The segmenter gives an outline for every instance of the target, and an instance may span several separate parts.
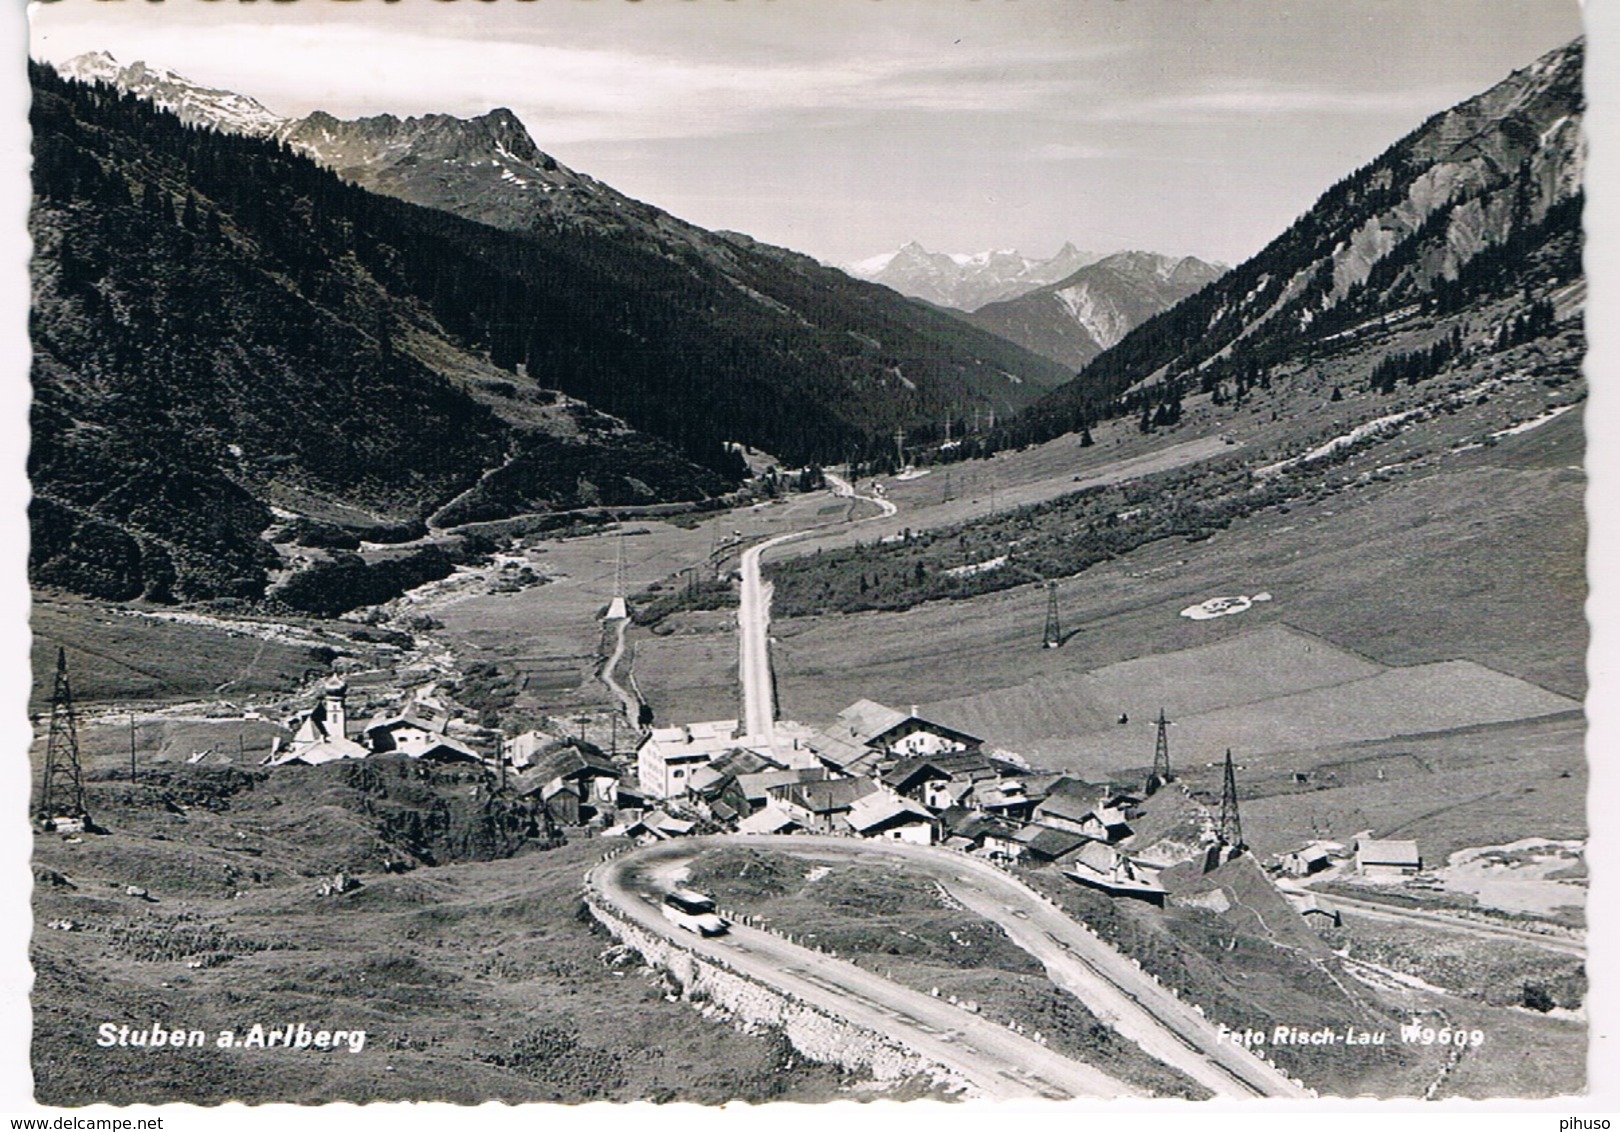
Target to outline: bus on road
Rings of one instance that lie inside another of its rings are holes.
[[[705,936],[712,936],[724,933],[729,925],[718,915],[713,899],[700,893],[682,888],[678,888],[665,896],[661,908],[662,914],[673,923],[686,930]]]

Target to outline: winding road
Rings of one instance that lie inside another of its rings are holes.
[[[815,534],[820,528],[809,528],[772,537],[745,550],[740,558],[741,592],[738,611],[739,647],[739,680],[742,692],[745,734],[771,743],[774,738],[775,703],[769,656],[770,586],[762,582],[760,559],[764,552],[777,546]],[[882,510],[875,518],[889,517],[896,513],[895,505],[881,498],[858,495],[851,484],[828,472],[825,477],[832,492],[841,497],[872,502]]]
[[[938,882],[965,907],[999,925],[1014,943],[1040,960],[1054,984],[1077,997],[1104,1023],[1158,1060],[1182,1072],[1220,1097],[1308,1097],[1310,1092],[1241,1047],[1219,1038],[1218,1028],[1093,934],[1011,877],[982,860],[931,847],[870,840],[775,835],[684,839],[632,851],[594,868],[589,882],[620,911],[685,947],[714,956],[768,984],[861,1025],[875,1028],[970,1080],[988,1096],[1093,1096],[1128,1095],[1129,1086],[983,1019],[839,960],[740,925],[729,936],[703,941],[670,925],[656,910],[659,879],[706,849],[743,844],[820,860],[844,861],[882,856],[902,860],[909,871]]]
[[[615,640],[614,649],[602,666],[599,678],[618,702],[625,719],[632,728],[641,729],[640,709],[641,705],[639,698],[619,684],[616,678],[616,670],[626,651],[626,630],[630,622],[628,618],[617,618],[613,626]]]

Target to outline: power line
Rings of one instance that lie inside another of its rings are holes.
[[[1155,753],[1153,767],[1146,784],[1146,792],[1152,794],[1173,780],[1169,756],[1167,731],[1169,723],[1161,707],[1156,724]]]
[[[90,826],[90,817],[86,809],[74,707],[64,648],[59,648],[51,705],[51,715],[44,769],[36,818],[43,829],[56,829],[66,821]]]
[[[1061,647],[1063,640],[1061,630],[1057,597],[1057,583],[1049,579],[1046,583],[1048,601],[1043,639],[1043,647],[1050,649]]]
[[[1219,822],[1216,833],[1220,844],[1232,850],[1234,855],[1246,849],[1242,833],[1234,766],[1231,749],[1227,749],[1225,758],[1223,790]]]

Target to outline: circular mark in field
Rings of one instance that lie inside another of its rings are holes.
[[[1262,592],[1254,595],[1240,595],[1212,598],[1187,607],[1180,611],[1180,616],[1194,620],[1207,620],[1222,616],[1237,614],[1251,608],[1253,604],[1272,600],[1272,595],[1268,592]]]

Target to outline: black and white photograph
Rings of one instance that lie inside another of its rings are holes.
[[[439,1101],[457,1104],[1219,1101],[1568,1101],[1589,1098],[1589,837],[1588,400],[1587,14],[1575,0],[495,0],[60,0],[29,5],[19,159],[31,163],[19,464],[27,470],[12,531],[31,644],[10,709],[27,872],[12,910],[26,938],[26,1072],[39,1107]]]

